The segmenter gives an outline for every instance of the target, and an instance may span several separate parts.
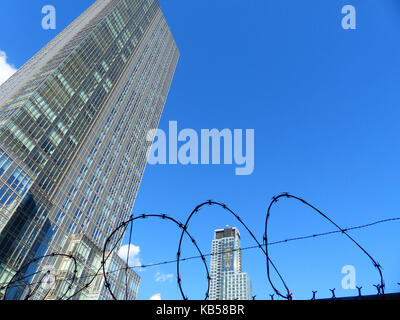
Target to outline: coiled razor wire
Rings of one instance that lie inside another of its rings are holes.
[[[177,263],[177,281],[181,295],[184,300],[189,300],[183,291],[180,265],[181,262],[196,259],[202,259],[207,275],[208,287],[205,298],[207,300],[209,296],[210,283],[211,279],[207,263],[205,258],[214,255],[210,254],[204,255],[198,245],[196,241],[188,231],[188,227],[191,220],[204,206],[217,206],[222,208],[227,212],[235,217],[250,235],[257,245],[252,247],[242,248],[240,250],[254,249],[258,248],[262,251],[266,258],[266,263],[268,280],[276,295],[288,300],[292,300],[292,294],[282,276],[275,265],[272,261],[269,254],[268,247],[275,244],[287,243],[293,241],[315,238],[328,235],[340,233],[348,237],[363,253],[367,255],[379,272],[380,280],[380,284],[376,286],[379,294],[385,294],[384,290],[385,286],[381,265],[354,239],[347,232],[349,231],[369,227],[385,222],[399,221],[400,218],[387,219],[364,225],[343,229],[325,214],[302,198],[287,193],[283,193],[274,197],[268,207],[265,224],[265,231],[262,245],[258,240],[239,215],[222,203],[209,200],[195,207],[184,224],[171,217],[164,214],[145,214],[131,218],[116,228],[114,230],[107,239],[103,248],[103,255],[101,265],[94,274],[76,278],[77,264],[75,257],[71,255],[54,253],[37,258],[22,266],[8,283],[5,287],[0,287],[0,291],[6,289],[4,299],[6,298],[7,292],[12,286],[17,287],[22,285],[18,283],[39,273],[39,271],[29,275],[17,278],[17,276],[27,270],[30,265],[46,258],[60,256],[66,257],[73,260],[74,264],[74,270],[71,282],[66,291],[58,300],[66,299],[71,300],[84,290],[89,288],[92,283],[102,270],[105,285],[113,299],[117,301],[108,277],[112,273],[130,269],[143,268],[173,263]],[[148,218],[156,218],[172,222],[182,231],[179,243],[176,260],[162,262],[146,265],[129,267],[129,246],[126,262],[126,267],[116,270],[106,272],[106,263],[122,239],[130,224],[129,244],[131,244],[133,222],[137,220],[145,219]],[[331,223],[338,230],[272,242],[268,242],[268,224],[272,208],[281,198],[292,199],[299,201],[312,209]],[[185,235],[188,236],[199,253],[198,256],[186,258],[181,257],[182,244]],[[286,294],[281,293],[276,287],[271,278],[271,267],[274,269],[286,290]],[[29,286],[28,295],[24,298],[27,300],[34,295],[38,288],[42,283],[43,278],[37,282],[28,284],[25,280],[23,287]],[[90,280],[84,285],[72,295],[66,298],[67,294],[71,289],[76,280],[85,278]],[[121,232],[118,238],[111,249],[107,248],[112,239],[118,232]],[[128,275],[126,273],[126,280],[125,298],[128,298],[128,285],[127,280]],[[315,299],[316,292],[313,292],[313,298]],[[37,285],[32,291],[32,285]],[[234,248],[233,252],[238,250]]]
[[[266,256],[267,257],[266,261],[268,281],[276,294],[283,298],[290,300],[292,299],[292,295],[289,290],[286,296],[281,293],[275,286],[271,279],[270,274],[270,261],[268,249],[268,224],[271,213],[271,210],[274,204],[276,204],[281,198],[290,199],[294,199],[304,204],[312,209],[327,220],[339,230],[343,234],[352,241],[355,245],[361,249],[364,254],[366,254],[373,263],[374,267],[378,270],[380,278],[380,284],[379,286],[383,294],[385,286],[383,277],[382,268],[370,254],[353,238],[347,233],[348,230],[342,228],[331,219],[325,214],[315,207],[303,199],[299,197],[292,195],[288,193],[283,193],[279,195],[274,197],[273,198],[268,208],[265,224],[265,228],[264,241]],[[275,266],[272,267],[276,270]],[[287,289],[287,286],[284,287]]]
[[[113,299],[117,301],[117,299],[111,287],[105,267],[105,257],[107,250],[108,252],[107,246],[116,232],[123,228],[127,228],[130,223],[132,227],[133,222],[140,219],[153,218],[157,218],[168,221],[172,222],[182,230],[182,237],[186,234],[190,239],[196,248],[200,255],[202,260],[207,274],[208,286],[205,298],[206,301],[209,296],[210,280],[211,280],[206,260],[203,254],[196,241],[187,230],[187,227],[175,219],[171,217],[164,214],[160,215],[161,214],[144,214],[140,216],[133,217],[116,228],[107,239],[104,246],[103,251],[103,263],[102,261],[103,274],[105,281],[105,285]],[[177,280],[180,291],[184,300],[188,300],[184,293],[178,268],[178,275]],[[181,244],[180,243],[179,248],[177,255],[179,262]],[[129,252],[128,250],[127,261],[127,266],[129,262]],[[131,238],[131,232],[130,235]]]

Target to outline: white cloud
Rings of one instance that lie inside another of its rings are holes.
[[[18,70],[13,66],[7,63],[7,56],[5,52],[0,50],[0,85],[2,84]]]
[[[162,300],[161,294],[156,294],[151,297],[150,296],[150,300]]]
[[[155,275],[155,281],[158,282],[163,282],[163,283],[169,280],[171,283],[174,276],[172,275],[174,274],[167,274],[161,273],[159,270]]]
[[[139,255],[140,253],[140,247],[132,244],[128,245],[126,245],[121,247],[118,252],[119,257],[121,257],[126,263],[128,255],[128,250],[129,252],[129,258],[128,263],[129,267],[133,268],[134,267],[138,267],[142,266]]]

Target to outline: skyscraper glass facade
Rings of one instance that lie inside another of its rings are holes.
[[[159,122],[179,56],[177,47],[157,1],[153,0],[98,0],[86,11],[20,69],[16,74],[0,87],[0,283],[6,283],[28,260],[53,252],[62,252],[75,235],[85,235],[94,251],[102,249],[109,234],[130,216],[146,164],[147,151],[151,144],[146,139],[147,131],[158,127]],[[91,262],[83,260],[79,263],[85,268],[91,268]],[[120,242],[120,235],[115,233],[114,242]],[[105,294],[96,298],[108,298]]]

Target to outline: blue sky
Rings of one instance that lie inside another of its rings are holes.
[[[134,213],[166,213],[183,221],[197,204],[209,199],[224,202],[241,216],[261,241],[266,210],[272,196],[286,191],[302,197],[321,209],[339,224],[346,227],[399,216],[400,147],[399,128],[400,43],[396,41],[400,27],[400,5],[397,0],[337,0],[333,1],[305,0],[194,1],[160,0],[161,5],[182,53],[160,126],[167,132],[169,121],[178,121],[179,129],[255,129],[255,172],[249,176],[234,176],[234,166],[148,166],[135,204]],[[271,256],[298,300],[311,298],[313,290],[318,290],[318,297],[330,297],[329,289],[337,288],[337,296],[350,296],[358,292],[341,290],[342,266],[353,265],[357,272],[357,284],[364,286],[364,293],[375,293],[373,285],[379,282],[378,274],[368,259],[344,237],[337,235],[315,240],[307,240],[271,248]],[[9,63],[18,68],[94,1],[73,1],[51,0],[57,11],[57,31],[44,31],[41,27],[41,8],[49,1],[5,0],[0,3],[0,50],[6,52]],[[382,264],[388,292],[398,291],[400,279],[400,244],[398,240],[399,222],[350,233]],[[135,224],[133,244],[140,246],[139,259],[146,264],[175,258],[180,234],[173,225],[156,221],[141,221]],[[270,226],[271,240],[333,230],[323,219],[293,200],[284,200],[273,209]],[[147,269],[141,272],[142,282],[139,298],[146,299],[159,292],[164,299],[181,299],[176,284],[175,265]],[[240,225],[218,208],[206,208],[192,222],[190,229],[204,252],[210,252],[213,229]],[[256,250],[243,252],[243,269],[250,274],[256,299],[267,299],[272,290],[266,279],[265,258]],[[207,286],[201,260],[183,264],[183,286],[190,299],[202,299]],[[343,30],[341,26],[341,8],[348,3],[354,5],[357,11],[357,30]],[[255,244],[241,227],[243,247]],[[196,253],[187,240],[182,254],[189,256]]]

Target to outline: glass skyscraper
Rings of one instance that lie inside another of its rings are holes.
[[[145,141],[148,131],[158,126],[179,56],[179,52],[157,0],[98,0],[31,59],[0,87],[0,286],[8,282],[22,266],[25,274],[38,269],[41,265],[26,265],[34,258],[55,252],[61,253],[67,250],[80,253],[78,278],[83,278],[82,274],[100,265],[99,255],[107,238],[116,227],[129,218],[147,162],[147,152],[152,142]],[[75,297],[79,299],[109,299],[100,281]],[[42,263],[54,265],[55,270],[62,271],[67,275],[71,267],[59,257],[53,257]],[[140,278],[132,271],[130,275],[131,298],[135,298]],[[112,282],[115,292],[124,287],[120,282],[122,277],[115,276]],[[124,262],[116,254],[111,258],[113,265],[123,266]],[[79,281],[75,281],[67,296],[80,289]],[[61,293],[68,289],[59,287],[69,286],[68,281],[57,283]],[[22,290],[16,290],[10,298],[21,298]],[[57,292],[46,292],[46,298],[57,298]],[[118,247],[120,235],[116,233],[113,241]],[[35,297],[44,299],[39,290]],[[27,283],[34,278],[26,278]]]
[[[252,300],[252,293],[251,282],[248,274],[242,272],[242,259],[240,241],[240,234],[237,228],[233,228],[227,227],[226,229],[216,230],[214,239],[212,243],[211,268],[211,275],[209,299],[212,300]]]

